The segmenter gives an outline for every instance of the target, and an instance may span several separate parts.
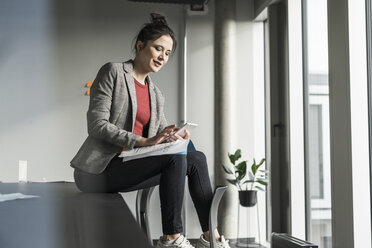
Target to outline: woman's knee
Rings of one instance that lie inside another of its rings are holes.
[[[193,152],[189,152],[187,155],[188,174],[196,170],[204,170],[208,171],[207,159],[204,153],[199,151],[195,151]]]
[[[205,166],[207,161],[206,157],[204,153],[200,151],[192,151],[194,152],[189,152],[187,155],[187,159],[188,163],[205,164]]]
[[[176,166],[177,168],[181,168],[186,169],[187,165],[186,155],[182,154],[170,154],[172,155],[167,155],[168,159],[168,165],[171,166]]]

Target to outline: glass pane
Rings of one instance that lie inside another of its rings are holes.
[[[305,52],[306,66],[305,71],[306,83],[305,88],[306,108],[305,113],[306,141],[306,153],[307,160],[306,167],[307,195],[306,197],[308,205],[307,214],[307,239],[312,242],[319,245],[320,248],[331,248],[331,220],[330,159],[329,128],[329,105],[328,82],[328,63],[327,8],[327,0],[307,0],[305,3],[305,17],[306,29]]]
[[[323,173],[323,154],[322,137],[323,139],[322,130],[322,105],[318,104],[313,104],[309,106],[309,133],[312,134],[309,138],[308,142],[309,144],[309,154],[312,154],[309,157],[309,167],[312,168],[309,172],[310,187],[311,199],[320,199],[324,198],[324,189],[323,180],[324,182]]]

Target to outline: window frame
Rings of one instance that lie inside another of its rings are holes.
[[[369,117],[368,115],[369,125],[368,123],[369,129],[369,141],[370,147],[369,145],[370,171],[370,196],[372,200],[372,162],[371,164],[372,158],[372,145],[371,147],[372,141],[372,68],[371,70],[372,64],[372,9],[372,0],[367,0],[365,1],[366,13],[366,34],[367,68],[367,76],[368,98],[368,111]],[[371,224],[372,222],[372,206],[371,208]]]

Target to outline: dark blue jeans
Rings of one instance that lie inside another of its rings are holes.
[[[183,229],[181,215],[182,205],[184,196],[185,178],[187,174],[190,194],[196,209],[200,224],[203,232],[208,231],[209,212],[213,194],[209,177],[208,168],[205,155],[197,150],[184,155],[166,155],[149,157],[123,162],[121,158],[115,157],[101,174],[90,174],[75,168],[74,176],[77,187],[84,192],[126,192],[155,186],[159,185],[163,232],[165,234],[171,234],[182,233]]]

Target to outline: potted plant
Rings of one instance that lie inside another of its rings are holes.
[[[241,205],[247,207],[251,207],[256,205],[257,201],[257,190],[264,191],[267,185],[268,181],[268,170],[260,169],[265,161],[264,157],[257,165],[255,158],[247,174],[247,161],[237,162],[241,157],[241,150],[237,149],[234,154],[227,153],[229,158],[233,169],[230,169],[231,166],[221,165],[226,173],[234,176],[234,179],[227,179],[228,182],[234,185],[238,188],[239,192],[239,200]]]

